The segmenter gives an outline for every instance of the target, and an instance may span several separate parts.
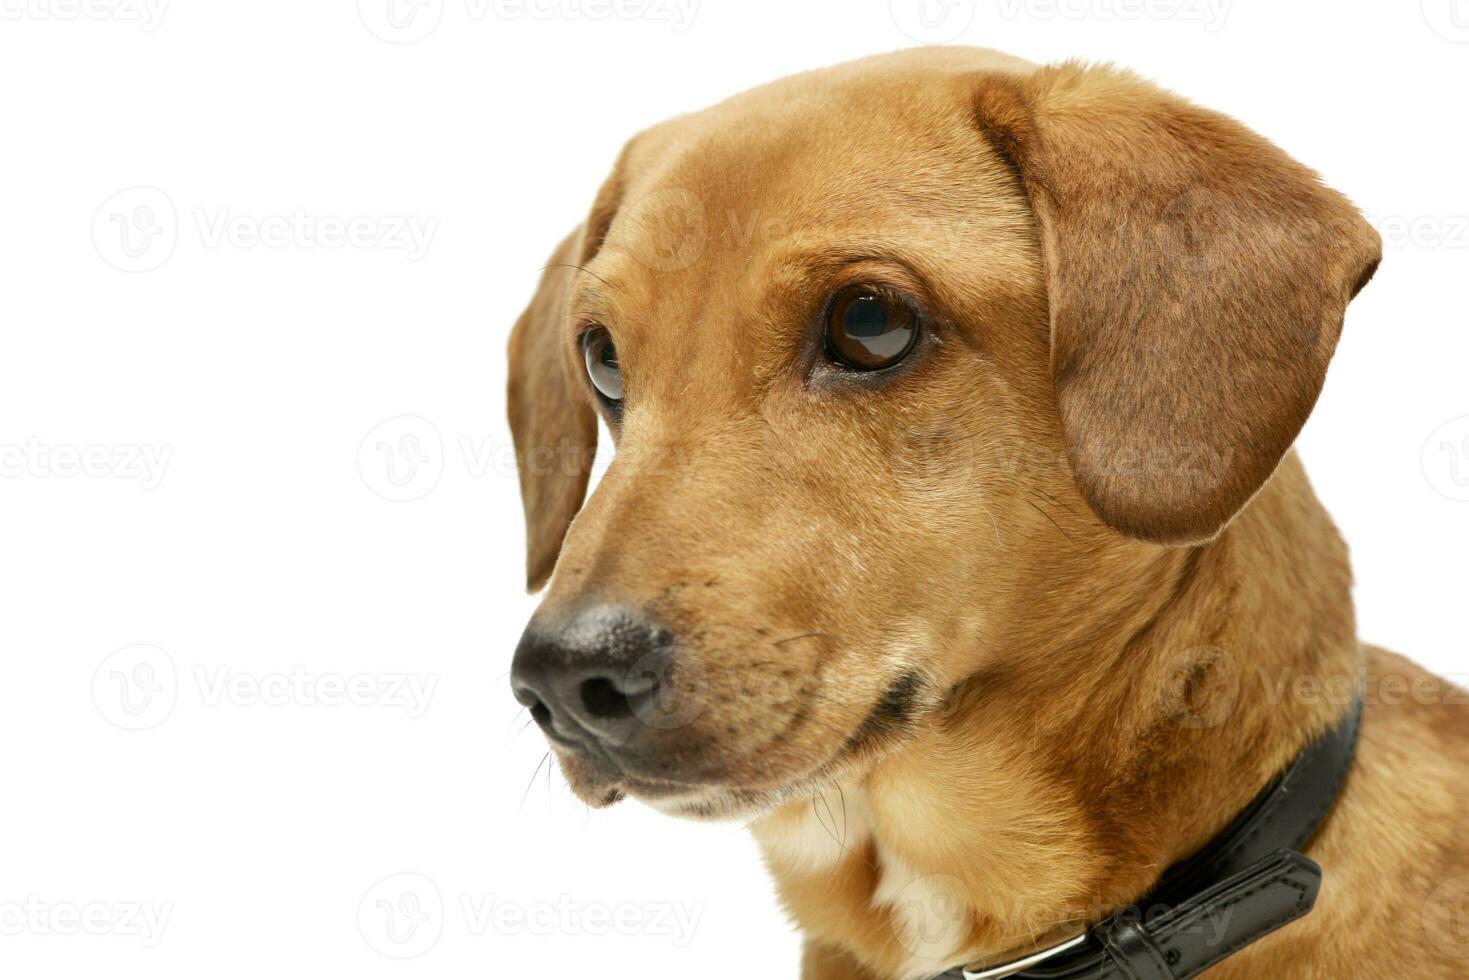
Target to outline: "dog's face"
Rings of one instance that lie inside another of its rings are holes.
[[[952,49],[905,53],[786,80],[645,132],[630,143],[584,224],[558,251],[512,341],[511,411],[526,502],[531,586],[556,575],[517,653],[512,684],[553,743],[573,789],[597,805],[629,792],[675,813],[723,815],[765,808],[828,780],[852,777],[925,724],[942,724],[945,697],[986,670],[1043,670],[1026,657],[1086,599],[1059,585],[1099,577],[1119,552],[1208,539],[1249,499],[1286,451],[1318,392],[1346,302],[1376,262],[1376,240],[1346,204],[1260,139],[1120,74],[1043,70],[989,53]],[[617,443],[611,466],[580,511],[599,414]]]

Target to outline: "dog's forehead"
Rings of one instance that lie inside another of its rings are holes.
[[[708,210],[752,211],[762,206],[794,214],[851,203],[879,187],[921,187],[926,167],[968,153],[978,140],[972,94],[982,76],[995,70],[1022,71],[1026,63],[992,52],[969,49],[940,49],[933,52],[905,51],[792,76],[744,92],[703,110],[674,118],[643,133],[629,146],[624,171],[626,204],[654,194],[688,193]]]
[[[621,196],[601,249],[587,265],[594,278],[586,286],[623,310],[620,341],[643,356],[680,363],[684,377],[692,359],[709,356],[757,359],[772,346],[753,303],[781,292],[799,293],[819,259],[897,250],[933,254],[962,232],[963,202],[996,190],[979,181],[978,158],[995,154],[975,123],[970,92],[984,71],[1026,71],[1025,62],[973,49],[945,49],[920,54],[910,51],[787,78],[650,129],[631,142],[615,180]]]

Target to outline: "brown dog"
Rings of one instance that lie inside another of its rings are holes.
[[[1319,393],[1347,305],[1378,264],[1379,238],[1347,201],[1262,138],[1116,69],[1033,65],[985,50],[929,47],[792,77],[650,129],[629,142],[583,224],[558,249],[512,339],[510,404],[528,527],[530,588],[552,583],[517,655],[514,686],[550,738],[573,790],[596,805],[631,794],[670,814],[748,818],[806,943],[805,976],[907,978],[1032,951],[1143,895],[1165,869],[1217,834],[1303,746],[1363,699],[1366,713],[1350,778],[1308,851],[1325,871],[1316,911],[1228,959],[1211,978],[1466,977],[1469,949],[1454,917],[1469,895],[1466,798],[1469,716],[1455,689],[1356,638],[1346,550],[1290,448]],[[617,442],[616,460],[582,507],[600,414]]]

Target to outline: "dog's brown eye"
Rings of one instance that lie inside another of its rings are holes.
[[[825,344],[832,357],[845,366],[859,370],[876,370],[892,365],[908,353],[917,335],[917,316],[909,307],[869,287],[850,287],[838,293],[831,305],[826,327]]]
[[[607,330],[599,326],[586,332],[582,341],[587,372],[594,386],[601,395],[610,401],[619,402],[624,398],[624,388],[616,349]]]

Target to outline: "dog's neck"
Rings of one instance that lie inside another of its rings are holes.
[[[828,910],[804,927],[858,953],[859,959],[898,975],[918,974],[953,957],[1007,953],[1077,928],[1142,895],[1165,867],[1189,855],[1223,827],[1311,737],[1329,728],[1350,706],[1360,666],[1345,548],[1293,456],[1218,540],[1193,549],[1155,549],[1114,539],[1072,562],[1038,570],[1035,593],[1018,596],[1010,647],[955,691],[949,704],[909,744],[877,764],[865,779],[819,800],[789,805],[756,824],[756,834],[792,908]]]

